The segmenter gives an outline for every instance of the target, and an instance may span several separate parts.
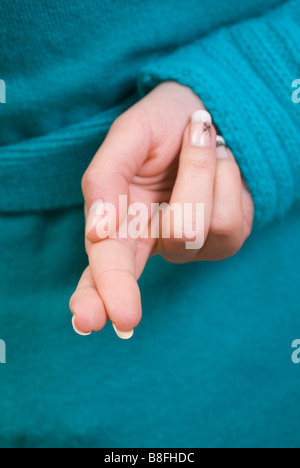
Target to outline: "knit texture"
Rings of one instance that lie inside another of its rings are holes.
[[[253,19],[217,31],[206,38],[187,46],[143,69],[139,77],[139,88],[142,96],[162,81],[174,80],[191,87],[202,99],[212,114],[216,124],[234,153],[255,201],[256,213],[256,225],[261,226],[283,215],[300,197],[300,109],[291,99],[293,82],[300,74],[300,1],[292,0],[282,6],[257,19]]]
[[[143,94],[164,79],[173,79],[191,86],[209,108],[237,158],[255,199],[257,223],[260,225],[285,212],[295,200],[298,176],[299,134],[297,128],[298,109],[291,102],[291,82],[298,76],[299,26],[296,21],[299,3],[292,1],[274,13],[266,14],[267,9],[282,4],[283,0],[246,1],[234,0],[229,4],[221,0],[190,1],[188,9],[185,0],[161,2],[151,0],[112,3],[107,0],[63,2],[20,0],[3,0],[0,7],[1,17],[0,79],[4,79],[7,86],[7,104],[0,106],[0,212],[10,212],[47,210],[82,204],[80,181],[84,172],[115,118],[138,99],[137,88]],[[261,15],[260,19],[247,22],[249,18]],[[207,37],[211,31],[217,31],[211,37]]]

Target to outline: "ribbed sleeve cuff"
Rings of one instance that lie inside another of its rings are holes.
[[[195,93],[201,97],[236,158],[254,199],[255,205],[255,226],[259,227],[284,214],[291,206],[299,194],[300,152],[299,118],[300,106],[293,103],[291,98],[292,92],[291,84],[297,77],[300,52],[299,37],[300,30],[293,7],[299,9],[299,3],[292,1],[263,17],[245,22],[219,31],[206,38],[184,47],[152,64],[145,66],[140,72],[138,79],[139,95],[145,95],[162,81],[176,81],[193,89]]]

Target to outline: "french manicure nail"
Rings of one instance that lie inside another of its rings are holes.
[[[128,332],[121,331],[117,329],[117,327],[113,324],[112,324],[115,331],[118,337],[124,340],[126,340],[130,339],[133,335],[134,334],[134,330],[132,330]]]
[[[216,141],[217,147],[222,146],[226,146],[226,144],[225,140],[222,136],[218,135],[217,134]]]
[[[211,132],[212,126],[212,117],[208,112],[204,110],[200,110],[195,112],[192,116],[191,127],[190,139],[190,143],[192,146],[203,147],[207,147],[211,146],[212,142]]]
[[[88,336],[92,334],[90,333],[85,333],[77,329],[77,327],[75,325],[75,316],[73,316],[72,319],[72,325],[74,330],[78,335],[83,336]]]
[[[223,137],[219,136],[217,136],[217,159],[227,159],[229,158],[229,154],[226,145],[226,143]]]
[[[87,217],[86,226],[86,235],[88,235],[94,228],[104,215],[104,201],[102,200],[98,200],[94,203],[93,203],[90,209]]]

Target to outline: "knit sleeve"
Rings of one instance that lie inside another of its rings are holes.
[[[300,77],[300,0],[289,0],[279,7],[268,12],[263,16],[221,29],[204,38],[183,47],[153,63],[147,64],[140,72],[138,79],[139,92],[143,96],[161,82],[171,80],[190,87],[199,95],[214,118],[216,124],[234,153],[253,196],[256,210],[255,220],[256,226],[262,226],[277,217],[283,216],[294,203],[300,200],[300,105],[297,98],[300,94],[295,87]]]

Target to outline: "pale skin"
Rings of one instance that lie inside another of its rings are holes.
[[[204,108],[202,101],[189,88],[173,82],[167,82],[160,85],[116,120],[83,177],[82,183],[87,223],[85,243],[90,265],[85,271],[70,301],[74,327],[79,333],[86,334],[100,331],[110,319],[118,331],[125,332],[124,337],[131,336],[131,331],[136,328],[142,317],[141,297],[137,281],[141,275],[149,258],[153,255],[159,254],[172,263],[183,263],[199,261],[218,261],[231,257],[237,253],[251,234],[254,216],[254,203],[234,157],[228,149],[228,158],[217,159],[216,132],[213,127],[211,145],[204,148],[192,146],[190,142],[191,118],[194,112]],[[153,203],[205,203],[205,245],[199,250],[186,250],[186,238],[178,239],[171,232],[171,239],[111,239],[99,240],[95,229],[90,229],[89,209],[98,199],[117,205],[121,194],[129,196],[130,203],[141,202],[149,206]]]

